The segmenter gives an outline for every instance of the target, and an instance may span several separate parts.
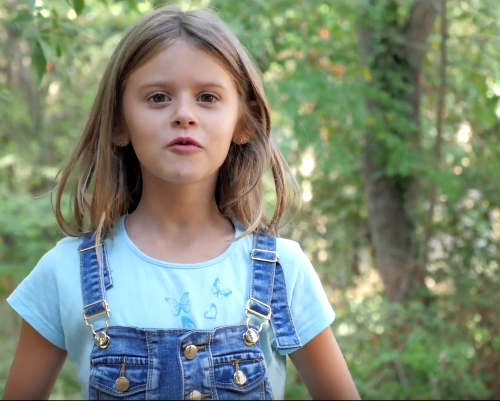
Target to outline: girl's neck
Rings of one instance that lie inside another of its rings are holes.
[[[214,195],[215,183],[201,182],[187,185],[175,185],[171,184],[154,187],[145,183],[140,201],[135,211],[127,217],[127,226],[134,226],[148,232],[170,238],[175,238],[181,241],[196,238],[202,235],[232,236],[234,233],[232,225],[221,213],[217,206]]]

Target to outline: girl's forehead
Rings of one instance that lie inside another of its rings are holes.
[[[215,57],[211,55],[199,48],[183,41],[179,41],[160,51],[134,71],[129,78],[129,84],[138,87],[142,88],[153,85],[159,82],[167,82],[173,85],[184,85],[188,84],[192,86],[209,84],[215,86],[228,90],[235,87],[232,77]]]

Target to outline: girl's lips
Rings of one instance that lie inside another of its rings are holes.
[[[181,144],[175,144],[168,146],[168,149],[175,153],[189,153],[198,152],[202,150],[202,148],[198,146],[190,144],[185,145]]]
[[[201,144],[192,138],[190,137],[177,137],[168,144],[167,147],[170,148],[176,146],[193,146],[202,149],[202,148]]]

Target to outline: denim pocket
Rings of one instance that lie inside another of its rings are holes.
[[[89,382],[89,399],[121,400],[125,399],[136,400],[145,400],[146,394],[148,371],[148,359],[140,357],[118,356],[101,356],[103,357],[92,358]],[[128,382],[128,388],[125,390],[116,384],[120,377],[125,378]]]
[[[263,399],[265,394],[265,383],[267,375],[267,371],[264,359],[261,353],[247,352],[245,353],[214,357],[213,364],[215,382],[219,399]],[[235,374],[239,369],[245,379],[244,384],[238,384],[235,379]]]

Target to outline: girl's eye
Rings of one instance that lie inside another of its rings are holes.
[[[217,101],[218,100],[217,97],[212,94],[208,93],[207,93],[200,95],[199,100],[202,102],[213,103]]]
[[[154,103],[164,103],[168,98],[165,94],[159,93],[152,95],[148,100],[153,102]]]

